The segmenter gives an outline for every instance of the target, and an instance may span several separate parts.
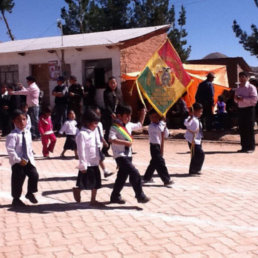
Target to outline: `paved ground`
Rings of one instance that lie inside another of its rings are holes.
[[[202,177],[187,177],[190,155],[185,141],[175,140],[166,142],[166,152],[165,156],[169,170],[175,183],[172,189],[163,187],[159,178],[155,177],[155,183],[144,186],[144,190],[152,201],[144,205],[136,202],[132,189],[128,183],[121,194],[128,202],[124,205],[107,204],[115,176],[103,181],[103,188],[99,190],[97,198],[106,205],[102,208],[94,208],[89,206],[89,192],[84,192],[82,196],[82,204],[76,204],[73,199],[71,189],[75,184],[77,160],[73,159],[62,160],[58,158],[63,146],[64,138],[60,138],[58,142],[55,153],[50,160],[42,159],[40,142],[33,142],[37,158],[37,166],[40,176],[38,199],[39,205],[30,207],[23,211],[17,212],[10,207],[11,198],[10,193],[10,171],[3,140],[0,141],[0,152],[3,163],[0,175],[0,257],[108,257],[112,258],[121,257],[175,257],[179,258],[188,257],[258,257],[258,186],[257,152],[250,154],[239,154],[235,152],[240,147],[235,144],[229,144],[203,143],[206,156]],[[143,139],[134,141],[134,162],[143,175],[149,160],[149,149],[147,140]],[[115,171],[115,164],[112,158],[108,158],[105,163],[110,170]],[[24,194],[26,189],[24,184]]]

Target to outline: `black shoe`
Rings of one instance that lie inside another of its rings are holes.
[[[240,153],[245,153],[247,151],[245,149],[241,149],[236,152]]]
[[[193,176],[200,175],[201,175],[201,172],[189,172],[189,175]]]
[[[12,207],[16,208],[20,208],[27,207],[27,205],[22,202],[19,198],[14,198],[12,202]]]
[[[35,204],[35,203],[39,203],[38,202],[33,193],[27,193],[25,196],[25,198],[29,199],[30,201],[31,202]]]
[[[144,184],[149,183],[154,183],[154,180],[152,178],[148,180],[144,179],[142,179],[142,183]]]
[[[144,195],[144,196],[137,198],[138,203],[146,203],[150,201],[150,197],[149,199],[148,197]]]
[[[169,187],[167,188],[171,188],[174,183],[171,179],[169,182],[165,183],[164,182],[164,186]]]
[[[118,198],[112,198],[110,199],[110,203],[124,204],[127,202],[125,200],[120,197],[116,197]]]

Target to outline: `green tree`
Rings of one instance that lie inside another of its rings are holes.
[[[240,26],[235,19],[233,22],[233,31],[234,31],[237,38],[239,38],[239,43],[243,45],[244,49],[250,52],[250,53],[258,58],[258,29],[256,25],[252,24],[251,27],[251,31],[252,31],[250,35],[247,34],[247,32],[242,30]],[[254,0],[255,3],[258,8],[258,0]]]
[[[170,5],[170,0],[93,0],[65,0],[68,5],[68,11],[64,6],[61,10],[61,16],[65,22],[63,29],[64,34],[70,34],[111,30],[127,28],[153,26],[167,24],[172,24],[171,28],[168,34],[169,37],[183,62],[189,57],[191,50],[190,46],[187,47],[187,33],[184,27],[186,23],[186,12],[183,5],[179,13],[179,18],[176,24],[175,15],[175,9],[174,5]]]
[[[131,27],[153,26],[167,24],[171,24],[171,28],[168,33],[168,36],[183,62],[189,57],[191,50],[191,46],[187,46],[187,42],[186,38],[188,34],[184,28],[186,21],[186,10],[182,5],[179,13],[179,17],[176,24],[175,9],[174,5],[169,6],[169,0],[134,0],[134,14],[131,19]]]
[[[11,13],[13,8],[15,4],[14,5],[13,0],[1,0],[0,3],[0,11],[2,18],[3,19],[7,29],[7,32],[11,40],[14,40],[14,37],[12,33],[7,20],[5,14],[6,12]]]

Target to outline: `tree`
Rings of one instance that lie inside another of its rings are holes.
[[[249,36],[247,33],[248,32],[243,31],[240,26],[235,19],[233,22],[233,31],[234,31],[237,38],[239,38],[239,43],[243,45],[244,49],[250,52],[250,53],[258,58],[258,29],[256,25],[252,24],[251,27],[252,32]],[[254,0],[255,3],[258,8],[258,0]]]
[[[187,41],[186,38],[188,34],[184,28],[184,26],[186,23],[186,12],[184,7],[182,6],[181,5],[181,10],[179,14],[179,18],[177,22],[178,22],[179,27],[178,29],[175,25],[175,18],[172,19],[172,28],[169,33],[168,36],[172,43],[174,47],[177,51],[182,61],[183,62],[187,60],[190,54],[191,50],[191,46],[188,46],[186,49],[185,46],[187,45]],[[171,17],[175,17],[175,10],[173,5],[170,11],[171,13]]]
[[[0,3],[0,9],[1,15],[4,21],[7,28],[7,32],[11,40],[14,40],[14,37],[12,33],[7,20],[5,14],[7,12],[11,13],[13,8],[15,4],[14,5],[13,0],[1,0]]]
[[[64,6],[61,10],[61,18],[63,18],[65,22],[63,29],[64,34],[70,34],[90,32],[104,31],[118,29],[153,26],[167,24],[172,24],[171,28],[168,34],[169,37],[182,60],[184,61],[190,56],[191,46],[186,47],[187,43],[186,39],[187,33],[184,28],[186,21],[186,11],[182,5],[176,25],[175,18],[175,10],[174,5],[170,5],[170,0],[93,0],[65,0],[68,5],[68,11]]]
[[[131,23],[132,27],[152,26],[159,25],[167,24],[171,24],[171,28],[168,33],[168,36],[183,62],[189,57],[191,50],[191,46],[186,47],[187,43],[186,36],[187,38],[187,33],[184,27],[186,23],[186,10],[182,5],[179,14],[179,18],[176,25],[175,13],[175,9],[174,5],[169,6],[169,0],[134,0],[134,14],[131,19]]]

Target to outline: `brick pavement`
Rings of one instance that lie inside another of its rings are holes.
[[[167,141],[165,158],[170,172],[175,182],[173,188],[164,188],[158,176],[154,177],[155,183],[144,186],[144,190],[152,201],[144,205],[136,203],[132,189],[127,184],[122,193],[123,197],[127,200],[126,205],[107,204],[115,176],[103,181],[103,188],[98,191],[97,199],[105,204],[102,208],[94,208],[89,205],[90,194],[86,191],[82,193],[82,203],[78,204],[74,202],[71,189],[75,184],[77,160],[70,158],[63,160],[58,158],[63,146],[64,138],[60,138],[57,143],[56,150],[52,158],[48,160],[42,159],[40,142],[33,142],[37,158],[37,166],[40,176],[38,199],[39,204],[16,213],[9,205],[11,201],[10,190],[10,171],[3,140],[0,141],[0,153],[2,157],[3,164],[0,175],[0,183],[1,187],[0,198],[1,205],[0,214],[0,257],[63,257],[147,257],[174,257],[178,258],[191,257],[258,257],[258,204],[257,200],[258,190],[257,151],[252,154],[237,154],[238,145],[229,144],[203,143],[206,154],[202,177],[186,177],[190,156],[187,145],[184,141]],[[142,175],[149,162],[149,148],[147,140],[135,140],[133,150],[137,152],[134,156],[134,162]],[[107,158],[106,163],[109,170],[115,171],[115,164],[112,158]],[[73,156],[72,152],[66,154]]]

